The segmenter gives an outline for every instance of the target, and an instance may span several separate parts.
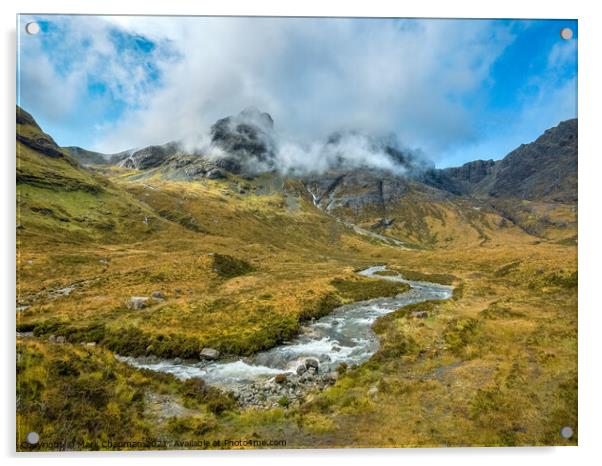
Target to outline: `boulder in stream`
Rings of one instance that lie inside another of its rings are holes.
[[[319,367],[319,362],[317,359],[313,358],[306,358],[304,362],[306,369],[314,368],[317,371]]]
[[[201,359],[211,360],[215,360],[219,358],[220,354],[221,353],[217,350],[212,348],[203,348],[199,355]]]

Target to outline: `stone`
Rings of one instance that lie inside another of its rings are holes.
[[[376,386],[372,386],[368,391],[368,395],[374,398],[378,393],[378,388]]]
[[[394,222],[395,219],[391,218],[381,218],[377,223],[373,224],[371,228],[376,229],[383,228],[387,228],[391,226]]]
[[[176,143],[169,143],[161,146],[149,146],[134,152],[119,162],[119,165],[128,168],[133,168],[143,170],[160,166],[169,158],[177,154],[180,146]]]
[[[48,338],[48,342],[52,343],[56,342],[56,336],[54,335],[50,335]]]
[[[195,166],[193,167],[189,167],[184,170],[185,174],[189,177],[196,177],[200,175],[205,175],[206,171],[203,167]]]
[[[410,317],[414,318],[418,318],[423,319],[428,317],[428,312],[426,311],[415,311],[410,314]]]
[[[304,364],[300,364],[296,369],[296,373],[299,377],[300,376],[304,373],[305,373],[307,369],[306,368]]]
[[[319,367],[319,362],[317,359],[313,358],[306,358],[304,362],[306,369],[313,368],[317,370]]]
[[[330,372],[324,376],[324,381],[329,384],[335,384],[338,379],[338,373],[336,372]]]
[[[147,307],[149,303],[149,297],[134,296],[129,299],[128,303],[128,307],[129,309],[138,310]]]
[[[57,336],[56,339],[56,343],[61,344],[67,343],[66,342],[66,338],[63,336]]]
[[[95,342],[88,342],[84,344],[86,345],[84,346],[91,347],[95,347],[97,343]]]
[[[201,359],[214,360],[219,358],[220,354],[221,353],[217,350],[212,348],[203,348],[201,352],[200,353],[200,357]]]
[[[154,299],[161,300],[165,300],[166,298],[165,294],[163,292],[159,291],[154,291],[151,293],[151,297]]]
[[[209,170],[206,175],[206,178],[211,179],[225,179],[226,175],[225,171],[220,168],[216,168]]]

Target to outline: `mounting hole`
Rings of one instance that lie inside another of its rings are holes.
[[[573,436],[573,432],[574,433],[572,428],[568,426],[564,426],[560,431],[560,434],[563,438],[568,439],[569,439]]]
[[[36,22],[31,22],[26,24],[25,29],[27,33],[31,35],[35,35],[39,33],[41,30],[40,25]]]
[[[32,445],[34,445],[38,443],[40,439],[39,433],[31,431],[33,432],[29,432],[26,437],[26,442]]]
[[[563,28],[562,30],[561,28],[560,34],[561,38],[565,40],[568,40],[572,39],[573,35],[573,32],[571,28]]]

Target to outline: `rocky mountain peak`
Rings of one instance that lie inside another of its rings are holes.
[[[55,158],[63,157],[65,155],[50,135],[43,132],[33,117],[27,112],[18,106],[16,108],[16,139],[25,145],[47,156]]]
[[[275,149],[276,145],[272,134],[274,123],[272,118],[268,113],[262,112],[252,106],[241,111],[238,115],[225,117],[217,121],[211,128],[211,145],[223,152],[223,156],[218,164],[229,171],[235,172],[252,172],[267,171],[275,168]]]

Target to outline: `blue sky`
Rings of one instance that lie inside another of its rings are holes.
[[[304,142],[323,138],[332,131],[347,129],[386,134],[395,133],[404,146],[421,150],[439,166],[450,166],[481,158],[500,158],[520,144],[531,141],[548,128],[577,114],[577,22],[573,20],[413,20],[282,19],[151,17],[23,16],[19,17],[18,100],[61,145],[75,145],[108,153],[183,138],[202,138],[212,121],[252,105],[271,113],[283,140]],[[33,36],[23,33],[25,23],[36,20],[43,26],[40,34]],[[574,39],[564,42],[558,33],[564,26],[574,30]]]

